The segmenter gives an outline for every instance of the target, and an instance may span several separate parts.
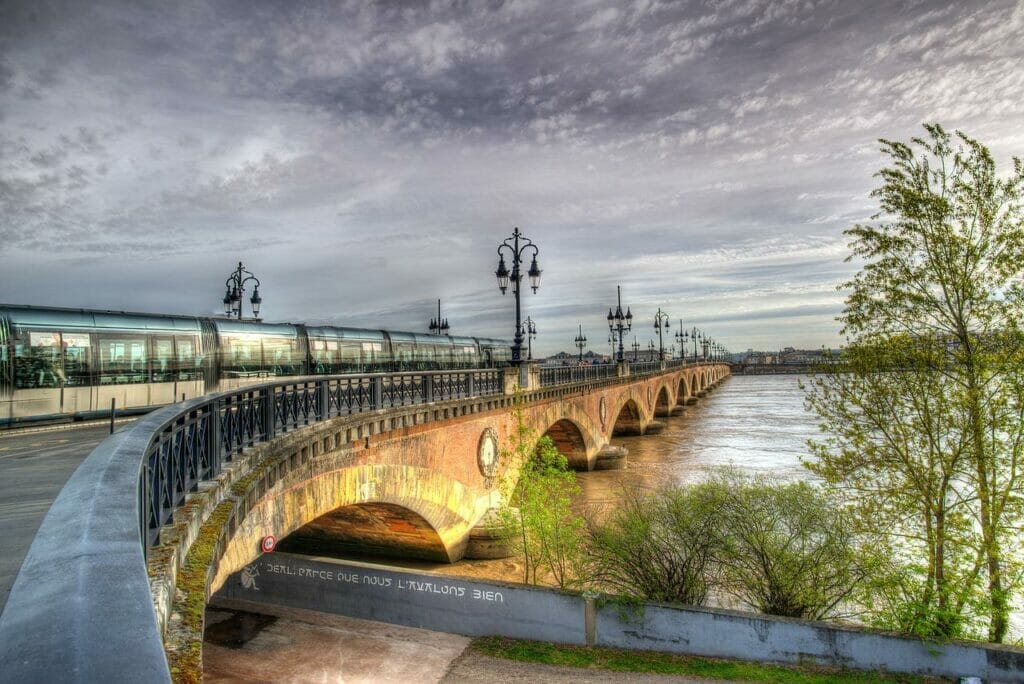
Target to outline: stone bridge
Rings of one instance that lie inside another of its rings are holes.
[[[665,362],[582,369],[509,368],[501,378],[496,371],[322,379],[268,385],[189,402],[153,413],[97,448],[54,503],[16,581],[0,623],[0,666],[29,680],[42,674],[35,661],[48,659],[50,672],[71,672],[112,681],[138,681],[165,678],[152,652],[166,644],[171,653],[201,641],[204,602],[232,574],[253,561],[271,536],[283,545],[366,551],[455,562],[467,553],[474,527],[498,501],[497,482],[509,474],[503,454],[516,431],[515,405],[534,436],[549,435],[574,468],[583,471],[617,463],[606,447],[614,434],[644,434],[659,416],[667,416],[700,397],[730,373],[727,364],[673,365]],[[130,631],[138,667],[125,667],[123,641],[107,637],[112,623]],[[52,643],[74,644],[54,653]]]
[[[384,420],[362,416],[341,418],[310,428],[268,446],[266,458],[277,464],[272,475],[246,493],[247,503],[219,561],[211,591],[215,591],[225,578],[260,555],[261,541],[269,535],[284,541],[283,549],[302,547],[332,551],[363,551],[452,562],[464,557],[472,528],[494,504],[498,479],[517,428],[511,407],[515,399],[508,395],[499,399],[471,398],[433,409],[413,407],[393,412]],[[524,422],[537,437],[548,434],[574,470],[587,471],[601,466],[599,456],[614,434],[643,434],[657,416],[668,416],[681,405],[691,403],[726,376],[723,366],[699,366],[643,377],[629,377],[524,391],[519,397]],[[481,456],[492,436],[499,467],[490,477]]]

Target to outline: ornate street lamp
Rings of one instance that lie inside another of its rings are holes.
[[[697,352],[698,342],[701,335],[700,331],[695,327],[693,327],[692,331],[687,331],[684,335],[684,341],[688,342],[688,341],[692,339],[694,347],[694,355],[693,353],[694,363],[698,362],[697,361]]]
[[[654,359],[655,346],[652,338],[648,345],[648,354],[647,361],[653,361]],[[662,352],[663,354],[663,349]]]
[[[685,360],[685,344],[686,336],[683,329],[681,319],[679,319],[679,329],[674,336],[678,344],[680,352],[680,359]]]
[[[634,339],[634,343],[632,344],[633,354],[633,363],[638,362],[638,354],[640,346],[635,335]]]
[[[528,344],[528,360],[532,360],[532,340],[536,338],[537,330],[534,321],[529,316],[524,323]]]
[[[438,298],[438,314],[436,319],[431,319],[429,326],[429,330],[432,334],[441,335],[448,335],[450,330],[448,322],[446,318],[442,319],[441,314],[441,300]]]
[[[659,339],[659,360],[664,360],[665,356],[665,351],[663,339],[663,332],[668,330],[670,325],[669,320],[669,315],[661,310],[660,306],[655,316],[654,325],[655,329],[658,331]]]
[[[242,321],[242,300],[246,284],[252,280],[255,284],[250,301],[254,320],[259,320],[259,313],[262,300],[259,291],[260,281],[239,262],[237,268],[226,278],[226,292],[223,300],[225,315],[230,318],[235,317]]]
[[[528,249],[533,249],[533,257],[528,273],[532,290],[536,293],[540,283],[541,271],[538,266],[537,259],[539,248],[520,233],[518,227],[515,226],[513,236],[504,240],[497,249],[499,256],[499,264],[495,274],[501,292],[504,296],[511,280],[515,302],[515,336],[512,348],[512,363],[518,365],[522,363],[521,352],[521,346],[523,339],[523,331],[521,318],[520,287],[521,278],[520,267],[524,252]],[[502,251],[507,250],[510,255],[513,266],[511,272],[507,268]],[[524,242],[521,247],[520,241]]]
[[[618,298],[618,303],[614,313],[610,308],[607,318],[609,328],[613,338],[617,333],[618,339],[618,348],[616,360],[621,363],[624,359],[623,334],[631,330],[632,320],[632,315],[628,306],[624,316],[621,307],[621,286],[617,286]]]
[[[580,323],[578,335],[575,337],[574,342],[579,351],[579,361],[582,365],[583,357],[583,351],[587,344],[587,339],[584,335],[582,331],[582,326]]]

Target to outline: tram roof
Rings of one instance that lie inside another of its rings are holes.
[[[13,327],[44,328],[65,330],[88,329],[107,329],[173,332],[178,331],[197,332],[201,329],[198,319],[184,316],[136,313],[119,311],[75,309],[50,307],[38,307],[0,304],[0,316],[6,317]]]

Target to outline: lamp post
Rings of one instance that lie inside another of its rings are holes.
[[[613,337],[617,334],[618,338],[618,342],[617,361],[621,363],[624,359],[623,334],[631,330],[632,320],[632,315],[628,306],[624,316],[621,307],[621,286],[617,286],[618,300],[617,306],[614,312],[610,308],[607,318],[610,331]]]
[[[235,317],[242,321],[242,297],[245,291],[245,284],[253,280],[255,284],[250,301],[254,320],[259,320],[259,313],[262,300],[259,293],[260,280],[239,262],[237,268],[225,279],[226,291],[223,301],[226,316],[230,318]]]
[[[652,338],[648,345],[648,354],[647,361],[653,361],[654,359],[655,346]],[[663,349],[662,352],[663,354]]]
[[[674,336],[678,344],[680,351],[680,359],[685,360],[685,342],[686,336],[683,330],[682,323],[681,319],[679,319],[679,329]]]
[[[512,348],[512,364],[517,365],[522,364],[521,347],[524,336],[521,319],[520,288],[521,278],[520,267],[524,253],[529,249],[533,249],[533,257],[528,273],[532,290],[535,294],[540,284],[541,271],[538,266],[537,259],[539,248],[530,240],[522,235],[515,226],[513,235],[498,246],[499,264],[495,274],[498,281],[500,291],[504,296],[511,280],[515,302],[515,335]],[[513,265],[511,272],[507,268],[502,250],[508,250]]]
[[[634,363],[638,361],[638,354],[640,346],[635,335],[634,339],[634,343],[632,344],[633,354],[633,361]]]
[[[528,360],[532,360],[532,340],[535,339],[537,331],[534,321],[529,316],[524,323],[528,344]]]
[[[579,324],[579,331],[577,336],[575,337],[574,342],[579,351],[579,363],[582,364],[583,358],[583,351],[587,344],[587,339],[582,332],[582,326],[583,325]]]
[[[669,315],[661,310],[660,306],[655,316],[654,326],[658,333],[659,337],[659,360],[664,360],[665,356],[665,351],[663,339],[663,332],[668,330],[670,325],[669,320]]]
[[[436,319],[431,319],[429,326],[429,330],[432,334],[441,335],[448,335],[450,328],[447,319],[442,319],[441,314],[441,300],[438,298],[438,314]]]
[[[694,346],[694,354],[693,356],[695,364],[697,361],[697,352],[698,340],[700,336],[700,331],[695,327],[693,327],[692,331],[687,331],[684,335],[684,340],[688,342],[691,338]]]

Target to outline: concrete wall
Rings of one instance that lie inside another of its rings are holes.
[[[353,562],[342,562],[281,553],[266,554],[229,579],[210,602],[215,603],[220,598],[264,602],[471,636],[499,634],[511,637],[582,645],[586,643],[584,628],[584,605],[579,596],[519,585],[479,582],[437,574],[418,573]]]
[[[994,682],[1024,682],[1024,649],[959,643],[940,644],[853,628],[732,611],[645,604],[635,609],[571,594],[519,585],[477,581],[435,574],[273,552],[258,559],[241,572],[231,576],[212,601],[236,599],[272,603],[473,636],[494,635],[580,645],[584,644],[792,664],[815,664],[854,669],[879,670],[950,677],[979,676]]]

